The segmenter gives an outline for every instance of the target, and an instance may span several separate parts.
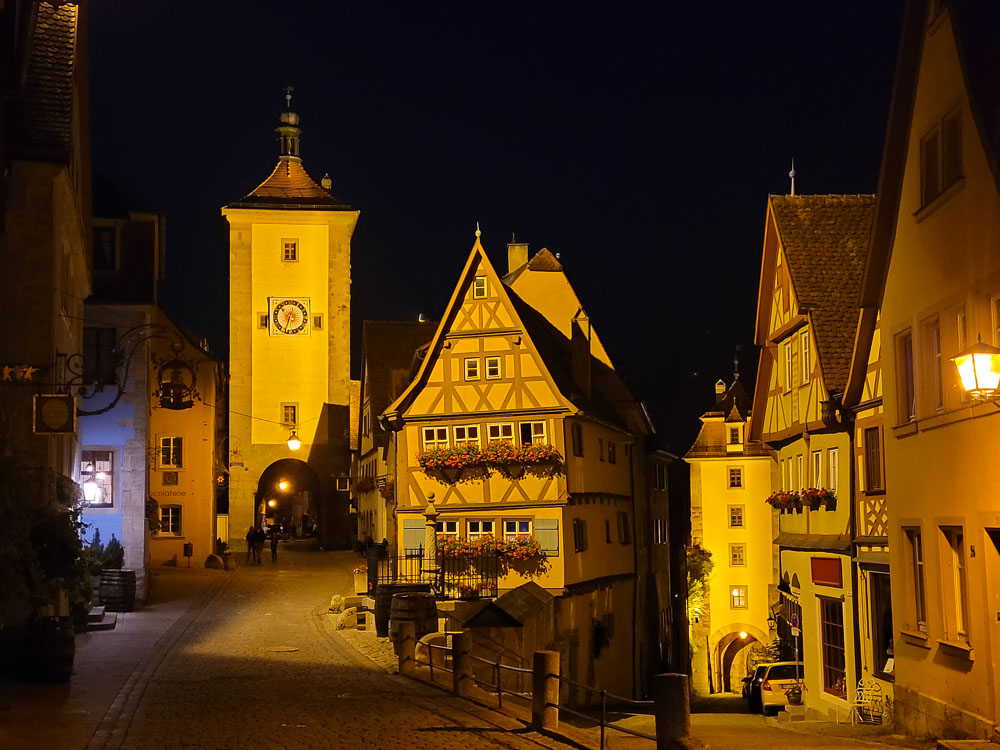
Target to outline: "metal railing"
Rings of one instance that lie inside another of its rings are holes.
[[[426,556],[421,547],[413,550],[406,550],[402,556],[392,556],[378,560],[377,576],[374,582],[378,584],[399,583],[427,583],[437,599],[466,599],[496,597],[498,593],[499,566],[496,551],[484,551],[472,554],[464,553],[457,554],[440,552],[435,556]]]
[[[507,670],[511,673],[533,675],[533,670],[505,665],[502,664],[498,661],[493,661],[479,657],[473,654],[469,654],[470,658],[481,663],[487,664],[492,666],[495,677],[495,683],[491,683],[479,680],[473,675],[469,676],[475,683],[481,687],[495,687],[498,701],[498,708],[503,708],[503,702],[502,697],[504,693],[524,699],[530,700],[532,696],[531,692],[525,693],[520,693],[515,691],[505,690],[502,686],[502,674],[501,670]]]
[[[562,676],[551,674],[548,677],[554,677],[562,684],[566,684],[583,690],[588,693],[600,696],[600,719],[596,720],[590,715],[559,704],[554,705],[561,712],[565,712],[596,724],[600,726],[600,749],[604,750],[606,741],[606,729],[613,729],[633,736],[656,741],[656,736],[641,732],[607,721],[607,702],[610,697],[616,705],[625,704],[649,710],[635,711],[631,713],[654,715],[655,701],[647,700],[637,700],[626,698],[609,693],[605,690],[598,690]]]

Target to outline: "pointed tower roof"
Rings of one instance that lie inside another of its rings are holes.
[[[291,87],[286,87],[286,108],[282,111],[276,132],[279,140],[279,157],[278,162],[271,174],[251,192],[242,198],[229,204],[230,208],[265,208],[321,210],[352,210],[349,205],[333,197],[328,190],[314,181],[303,167],[300,152],[300,138],[299,115],[291,110]],[[328,178],[324,177],[324,183],[328,183]]]

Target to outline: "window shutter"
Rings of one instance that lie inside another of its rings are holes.
[[[403,519],[403,540],[404,554],[422,547],[424,542],[425,526],[425,521],[418,519]]]
[[[534,536],[536,541],[540,544],[545,555],[553,557],[558,556],[559,550],[559,523],[558,519],[542,519],[536,518],[534,521]]]

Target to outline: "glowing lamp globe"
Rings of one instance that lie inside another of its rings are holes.
[[[287,445],[290,450],[295,451],[299,450],[301,446],[301,442],[300,440],[293,430],[287,440]]]
[[[956,365],[963,390],[975,399],[987,399],[993,396],[1000,385],[1000,348],[985,344],[981,340],[980,336],[977,343],[971,346],[951,359]]]

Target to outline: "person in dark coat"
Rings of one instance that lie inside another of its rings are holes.
[[[266,538],[266,532],[261,528],[257,528],[255,531],[254,544],[254,548],[256,559],[256,564],[258,565],[262,564],[263,551]]]
[[[252,524],[249,528],[245,538],[247,543],[247,550],[246,563],[250,565],[251,561],[256,562],[255,549],[256,529]]]
[[[276,529],[272,531],[270,541],[270,545],[272,562],[277,562],[277,555],[279,539],[278,533]]]

